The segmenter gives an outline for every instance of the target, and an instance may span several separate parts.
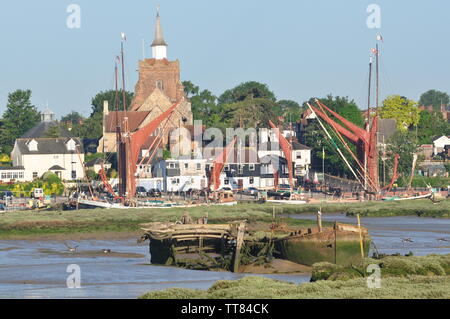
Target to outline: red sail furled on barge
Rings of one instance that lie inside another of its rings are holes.
[[[361,168],[366,161],[367,165],[366,172],[362,170],[362,175],[366,175],[369,182],[367,191],[375,193],[379,193],[380,189],[379,185],[378,170],[377,129],[378,131],[378,115],[374,116],[372,119],[370,130],[366,130],[357,126],[329,108],[319,100],[316,100],[317,107],[311,106],[316,114],[330,125],[339,133],[343,135],[349,142],[356,146],[357,152],[357,159]],[[325,112],[328,112],[339,121],[342,125],[330,118],[330,116]]]

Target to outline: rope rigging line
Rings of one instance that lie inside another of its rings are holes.
[[[326,128],[309,103],[307,103],[307,104],[309,108],[316,117],[320,125],[324,131],[326,135],[330,140],[333,145],[348,167],[358,182],[364,187],[364,185],[361,181],[358,176],[353,169],[348,161],[345,157],[340,149],[331,136]]]
[[[364,180],[366,177],[371,184],[371,186],[375,188],[375,184],[374,183],[371,179],[367,171],[348,145],[348,144],[344,139],[341,134],[333,124],[331,124],[335,134],[344,146],[347,151],[348,151],[355,161],[359,167],[360,170],[356,170],[361,176]],[[330,121],[330,123],[333,123],[326,112],[325,111],[321,104],[321,102],[316,103],[318,104],[324,114]]]

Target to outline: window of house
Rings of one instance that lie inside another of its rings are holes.
[[[249,184],[254,184],[254,179],[255,178],[251,177],[249,179]]]
[[[169,168],[175,168],[175,163],[169,163]]]
[[[33,178],[34,179],[38,178],[38,173],[37,172],[33,172],[32,174]]]
[[[229,185],[229,180],[227,179],[225,179],[224,182],[225,185]]]
[[[197,163],[197,170],[201,170],[201,163]]]
[[[2,173],[1,175],[1,179],[6,179],[6,173]]]
[[[19,178],[23,179],[24,177],[24,173],[23,172],[19,172]]]
[[[238,168],[238,174],[243,174],[243,165],[239,165]]]
[[[249,169],[250,171],[254,171],[255,169],[255,164],[249,164]]]
[[[71,173],[71,177],[72,179],[76,179],[77,177],[76,170],[72,170]]]
[[[188,169],[189,165],[190,164],[186,163],[184,165],[185,169]]]
[[[224,170],[225,171],[229,171],[230,169],[229,165],[225,165]]]

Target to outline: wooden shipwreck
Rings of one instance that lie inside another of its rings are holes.
[[[370,238],[366,228],[350,225],[337,223],[332,227],[323,227],[319,221],[317,228],[295,229],[288,227],[284,224],[266,224],[262,230],[260,225],[247,224],[243,221],[238,221],[227,224],[207,224],[207,216],[194,221],[186,213],[179,222],[158,222],[142,224],[143,235],[139,241],[150,240],[150,251],[152,264],[156,264],[202,270],[224,270],[238,272],[241,266],[250,265],[269,267],[274,259],[286,260],[293,263],[310,266],[314,263],[325,261],[338,264],[347,264],[359,262],[363,256],[367,258],[370,242]]]
[[[151,262],[155,264],[171,265],[194,269],[216,269],[237,270],[239,267],[239,249],[235,247],[241,247],[243,241],[245,229],[245,223],[231,224],[210,224],[202,223],[206,220],[202,217],[197,224],[185,223],[163,223],[159,222],[143,224],[141,229],[145,232],[141,239],[142,240],[150,239],[150,245]],[[190,217],[184,215],[184,222]]]

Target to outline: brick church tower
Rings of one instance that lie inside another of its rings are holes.
[[[192,125],[193,119],[191,110],[191,106],[184,93],[184,89],[180,79],[180,64],[178,60],[170,61],[167,58],[167,44],[164,39],[161,24],[159,11],[156,18],[156,24],[154,41],[151,45],[152,49],[152,58],[143,60],[139,62],[139,79],[136,85],[134,98],[131,107],[131,111],[149,111],[150,115],[145,122],[151,120],[163,112],[173,104],[182,101],[172,118],[172,122],[170,126],[177,127],[181,126]]]
[[[172,130],[181,127],[190,128],[193,123],[193,117],[191,109],[191,104],[185,96],[183,86],[180,80],[180,64],[178,60],[170,61],[167,58],[167,44],[164,39],[161,24],[160,17],[158,12],[156,18],[155,38],[152,44],[152,58],[139,61],[139,79],[135,87],[134,98],[128,111],[108,111],[108,105],[104,106],[103,119],[103,135],[99,142],[98,152],[116,152],[116,122],[122,127],[124,116],[128,117],[129,128],[132,132],[138,130],[157,117],[169,108],[175,103],[180,102],[178,106],[167,125],[167,132],[163,137],[163,144],[169,144],[169,135]],[[159,133],[159,128],[156,133]]]

